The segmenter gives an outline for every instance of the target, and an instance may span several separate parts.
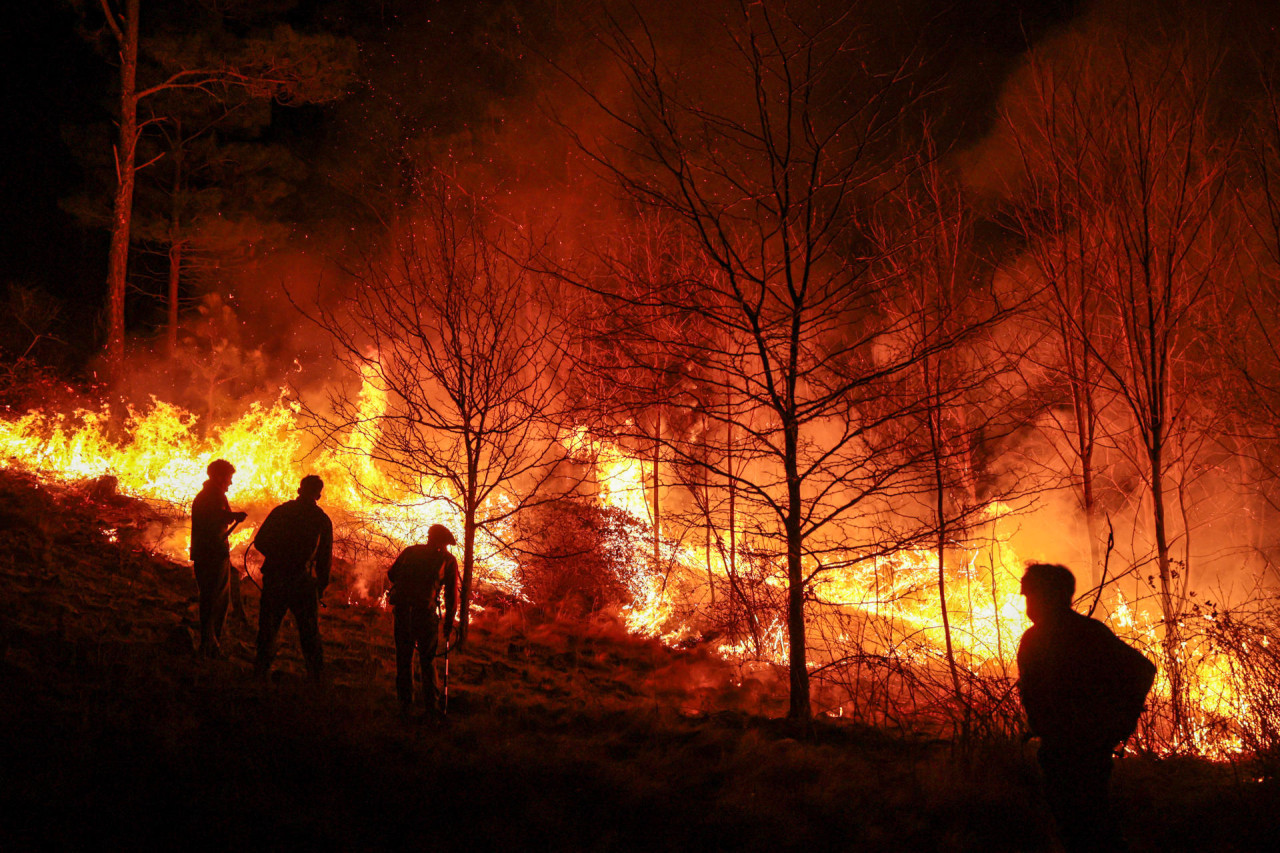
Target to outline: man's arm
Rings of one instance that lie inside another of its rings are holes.
[[[193,499],[191,512],[192,540],[203,543],[202,547],[207,548],[220,541],[225,541],[232,523],[241,521],[248,516],[244,513],[231,512],[225,496],[204,490]]]
[[[224,496],[220,495],[212,495],[205,491],[201,491],[192,502],[192,513],[193,524],[199,524],[205,529],[223,531],[240,515],[231,511]]]
[[[246,520],[249,514],[244,511],[234,511],[226,506],[227,520],[223,523],[224,535],[229,535],[231,527]]]
[[[1157,670],[1156,666],[1140,652],[1112,634],[1117,694],[1116,698],[1115,731],[1109,732],[1118,742],[1123,742],[1133,734],[1145,705],[1146,698],[1153,685]]]
[[[1028,629],[1020,644],[1017,655],[1019,674],[1018,684],[1019,692],[1030,730],[1034,735],[1043,736],[1050,725],[1053,713],[1050,691],[1045,681],[1043,650],[1039,648],[1033,629]]]
[[[234,524],[241,522],[247,518],[247,513],[234,511],[230,508],[229,503],[225,495],[219,495],[217,510],[218,523],[221,533],[224,537],[229,534],[229,528]]]
[[[333,530],[332,523],[327,514],[321,513],[323,521],[317,547],[315,561],[315,570],[318,589],[322,592],[329,583],[333,548]]]
[[[273,540],[276,535],[276,528],[278,524],[278,514],[279,506],[271,510],[255,535],[252,545],[261,554],[265,557],[270,557],[275,545]]]
[[[408,550],[406,547],[397,557],[387,572],[388,579],[393,585],[398,583],[401,577],[406,554]]]

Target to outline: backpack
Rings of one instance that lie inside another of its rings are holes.
[[[388,577],[392,584],[389,594],[389,602],[393,605],[411,605],[435,608],[450,564],[456,561],[452,554],[443,549],[420,544],[410,546],[403,551],[388,571]]]

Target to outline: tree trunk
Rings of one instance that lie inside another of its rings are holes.
[[[1100,587],[1105,580],[1102,575],[1104,558],[1098,523],[1094,483],[1090,460],[1082,459],[1083,469],[1082,489],[1083,493],[1083,509],[1086,525],[1086,531],[1089,541],[1089,551],[1092,581],[1095,588]]]
[[[728,525],[729,545],[726,563],[726,568],[732,592],[736,595],[742,607],[746,622],[752,639],[754,653],[758,659],[762,655],[763,643],[754,604],[742,587],[737,573],[736,498],[736,483],[734,478],[733,457],[733,427],[730,423],[727,443],[728,457],[726,461],[728,498]]]
[[[1159,583],[1159,597],[1165,629],[1162,643],[1170,687],[1171,708],[1176,740],[1180,740],[1186,732],[1182,667],[1177,655],[1180,644],[1179,620],[1181,615],[1180,601],[1175,603],[1167,532],[1163,482],[1163,448],[1160,434],[1155,433],[1149,451],[1154,534],[1156,543]]]
[[[754,603],[748,596],[740,583],[737,571],[736,497],[737,493],[734,463],[734,440],[735,432],[732,419],[729,419],[727,427],[726,448],[727,453],[726,466],[728,497],[728,523],[729,543],[728,556],[726,568],[732,589],[741,603],[752,639],[754,652],[758,659],[762,654],[763,644]],[[731,413],[733,405],[733,390],[732,377],[728,376],[727,383],[726,411]]]
[[[999,662],[1006,660],[1003,651],[1004,644],[998,583],[996,551],[999,547],[999,542],[996,536],[996,526],[997,522],[993,522],[992,529],[992,557],[989,561],[990,573],[990,595],[994,617],[994,626],[996,637],[997,653],[996,658]]]
[[[471,597],[473,578],[476,523],[476,510],[474,500],[470,499],[475,495],[473,488],[464,508],[464,531],[462,576],[458,607],[458,648],[463,647],[468,637],[469,621],[469,606]]]
[[[1103,582],[1101,548],[1098,534],[1095,489],[1095,480],[1092,464],[1094,448],[1094,406],[1091,389],[1088,384],[1088,361],[1087,346],[1080,355],[1081,363],[1077,366],[1075,362],[1076,357],[1069,346],[1067,354],[1075,370],[1079,369],[1079,375],[1071,377],[1072,398],[1077,446],[1076,451],[1081,467],[1081,500],[1089,546],[1091,584],[1096,588]]]
[[[798,426],[794,421],[784,425],[785,441],[785,463],[788,491],[788,506],[785,521],[788,579],[788,624],[790,701],[788,717],[794,721],[808,723],[812,715],[809,677],[807,667],[805,612],[805,596],[802,557],[803,542],[801,533],[802,505],[801,483],[798,471]]]
[[[940,415],[936,395],[932,387],[932,378],[928,358],[924,362],[926,393],[934,397],[935,402],[930,403],[927,415],[933,469],[935,496],[936,550],[938,562],[938,589],[940,610],[944,635],[946,657],[955,697],[958,704],[964,707],[964,697],[955,657],[946,592],[945,551],[947,528],[945,506],[945,491],[941,439]]]
[[[705,538],[704,543],[706,559],[706,569],[709,587],[709,607],[714,609],[715,603],[715,582],[712,558],[713,554],[714,522],[712,515],[710,479],[708,470],[704,467],[701,471],[703,501],[706,507],[705,518]],[[706,452],[704,443],[704,458]]]
[[[653,540],[652,545],[654,570],[658,571],[661,564],[660,541],[661,517],[661,509],[659,492],[660,484],[660,461],[662,426],[662,418],[660,410],[657,417],[657,428],[653,451],[652,492],[652,528]]]
[[[181,218],[182,210],[184,154],[181,141],[175,145],[173,153],[174,167],[174,177],[172,189],[172,207],[169,239],[170,243],[167,300],[167,351],[170,358],[175,358],[177,354],[179,303],[181,273],[184,245],[181,233]],[[180,126],[178,132],[179,137],[181,133]]]
[[[121,68],[121,110],[118,141],[115,153],[118,184],[114,200],[107,286],[108,292],[108,311],[107,350],[109,379],[119,378],[124,356],[124,308],[133,195],[136,168],[135,159],[138,134],[136,81],[139,31],[138,26],[140,0],[127,0],[125,16],[122,22],[120,50]]]
[[[166,342],[168,355],[172,359],[177,356],[180,276],[183,252],[183,245],[182,241],[171,242],[169,253]]]
[[[727,568],[731,577],[736,577],[736,485],[734,471],[734,428],[731,421],[728,426],[726,445],[727,451],[726,466],[728,494],[729,559]],[[756,652],[759,653],[758,642]]]

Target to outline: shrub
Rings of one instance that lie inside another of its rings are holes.
[[[584,616],[626,603],[628,596],[625,580],[641,542],[642,524],[629,513],[615,508],[603,507],[591,499],[566,497],[531,508],[522,514],[519,523],[521,547],[518,551],[522,588],[533,605],[575,616]]]

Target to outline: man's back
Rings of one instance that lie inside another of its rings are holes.
[[[224,533],[231,517],[231,513],[226,496],[207,482],[193,501],[191,513],[192,519],[190,551],[192,560],[205,559],[221,559],[229,556],[229,546]]]
[[[263,568],[264,575],[273,574],[292,576],[304,573],[314,557],[317,582],[323,587],[328,581],[332,551],[332,523],[328,516],[314,501],[298,498],[280,505],[271,511],[255,538],[254,545],[266,558]]]
[[[418,544],[407,547],[399,556],[388,572],[388,577],[394,585],[397,603],[422,605],[434,607],[442,587],[456,582],[456,559],[444,549],[428,544]]]
[[[1019,684],[1031,729],[1045,741],[1086,745],[1108,750],[1131,734],[1155,675],[1155,668],[1144,656],[1121,641],[1102,622],[1068,610],[1051,621],[1035,624],[1025,632],[1018,651]]]

